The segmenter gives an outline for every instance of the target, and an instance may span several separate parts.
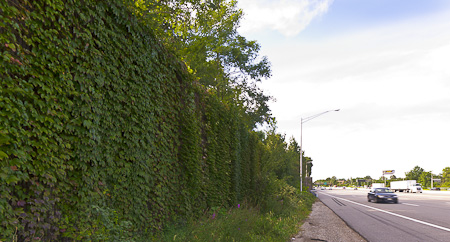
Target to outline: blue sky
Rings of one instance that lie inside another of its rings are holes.
[[[239,0],[238,4],[247,15],[241,24],[240,33],[250,39],[258,41],[262,45],[261,54],[267,56],[272,64],[273,76],[262,83],[261,87],[278,101],[271,103],[271,108],[278,122],[278,132],[300,139],[300,119],[327,110],[340,108],[341,112],[332,112],[306,123],[303,132],[303,145],[307,155],[314,159],[313,178],[318,179],[334,176],[345,178],[368,175],[379,178],[382,170],[396,170],[397,176],[402,176],[416,165],[437,174],[445,167],[450,165],[450,158],[447,154],[450,144],[450,70],[450,1],[436,0],[421,1],[415,0]]]
[[[382,25],[387,25],[437,14],[444,13],[449,10],[450,2],[446,0],[430,0],[428,1],[418,0],[314,0],[310,1],[306,0],[239,0],[238,3],[247,15],[246,18],[253,18],[248,14],[254,14],[250,11],[256,6],[267,7],[270,11],[279,6],[281,11],[284,4],[288,9],[291,3],[307,2],[311,2],[310,6],[314,7],[316,2],[325,3],[328,8],[324,11],[319,11],[306,26],[304,30],[300,31],[293,36],[283,32],[275,30],[269,26],[265,26],[264,29],[255,28],[256,25],[248,26],[244,33],[248,38],[263,41],[279,41],[286,38],[290,39],[292,38],[301,40],[306,39],[322,38],[345,34],[350,32],[361,31],[376,27]],[[304,25],[298,21],[287,27],[292,29]],[[261,18],[270,19],[263,15]],[[273,22],[278,22],[275,17]],[[247,21],[244,20],[244,26]]]
[[[349,31],[374,27],[378,25],[389,24],[399,21],[403,21],[408,19],[436,13],[448,7],[448,1],[400,0],[334,0],[326,14],[312,23],[304,32],[307,34],[309,30],[313,31],[317,29],[320,31],[329,31],[336,34],[343,31]]]

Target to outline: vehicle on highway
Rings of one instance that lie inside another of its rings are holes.
[[[430,190],[434,190],[438,191],[442,190],[438,187],[432,187],[434,188],[430,188]]]
[[[385,187],[384,183],[372,183],[372,189],[375,188],[384,188]]]
[[[421,184],[416,182],[416,180],[404,180],[402,181],[393,181],[390,183],[390,187],[392,191],[397,192],[397,191],[402,192],[408,192],[412,193],[413,192],[418,193],[422,193],[422,189]]]
[[[368,202],[370,202],[374,201],[378,203],[379,202],[389,202],[398,203],[398,198],[396,194],[388,188],[374,188],[369,192],[367,196]]]

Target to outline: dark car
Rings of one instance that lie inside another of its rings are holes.
[[[367,197],[368,201],[369,202],[373,201],[378,202],[389,202],[398,203],[398,199],[397,195],[388,188],[375,188],[369,192]]]
[[[438,187],[432,187],[434,188],[430,188],[430,190],[433,190],[440,191],[440,188]]]

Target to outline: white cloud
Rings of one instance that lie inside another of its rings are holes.
[[[313,19],[320,16],[328,11],[329,6],[332,4],[333,0],[240,0],[237,5],[243,9],[245,16],[241,23],[239,30],[242,34],[256,32],[263,30],[272,30],[277,31],[285,36],[294,36],[296,35],[306,28]]]

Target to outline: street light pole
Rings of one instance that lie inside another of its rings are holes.
[[[299,170],[300,176],[300,189],[301,193],[303,191],[303,187],[302,180],[303,180],[302,175],[303,174],[302,171],[302,165],[303,161],[302,159],[303,155],[302,152],[303,154],[302,147],[302,130],[303,118],[301,118],[301,122],[300,139],[300,172]]]
[[[303,189],[303,171],[302,167],[303,161],[302,156],[303,158],[302,139],[302,127],[303,123],[307,122],[324,114],[330,112],[334,111],[338,111],[341,109],[338,109],[334,110],[330,110],[317,114],[305,118],[301,118],[301,122],[300,139],[300,190],[302,193]]]

